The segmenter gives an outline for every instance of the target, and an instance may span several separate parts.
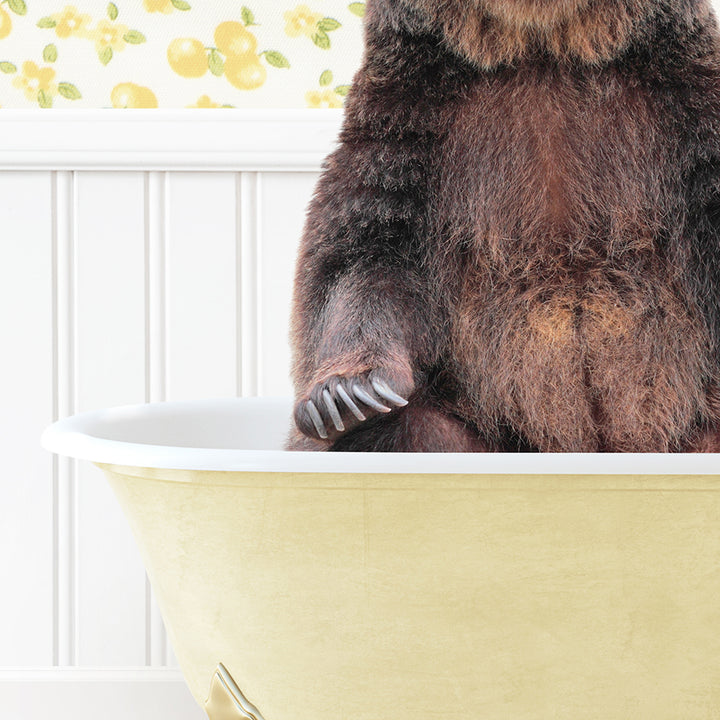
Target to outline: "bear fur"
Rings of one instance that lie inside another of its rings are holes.
[[[348,97],[339,146],[328,158],[311,203],[297,263],[291,323],[296,425],[287,444],[290,449],[388,451],[602,451],[625,452],[720,451],[720,38],[714,13],[704,0],[368,0],[365,27],[366,51]]]

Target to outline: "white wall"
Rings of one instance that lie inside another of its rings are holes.
[[[236,395],[289,394],[287,324],[295,250],[321,159],[331,148],[339,123],[338,113],[232,111],[210,114],[141,113],[119,124],[113,111],[41,114],[6,111],[0,147],[0,375],[0,563],[3,581],[0,596],[0,717],[4,720],[74,719],[195,720],[203,716],[183,686],[133,540],[106,483],[95,466],[52,457],[39,448],[39,434],[53,419],[89,409],[148,401]]]

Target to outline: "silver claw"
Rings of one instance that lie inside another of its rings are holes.
[[[379,402],[368,393],[358,384],[353,384],[352,389],[353,392],[358,399],[367,405],[376,410],[384,413],[391,412],[391,408],[387,407]]]
[[[361,421],[366,420],[366,417],[358,407],[347,392],[342,384],[337,384],[337,392],[346,405],[357,419]]]
[[[377,379],[372,379],[371,382],[373,389],[383,398],[401,407],[408,404],[408,400],[395,393],[386,383]]]
[[[308,412],[319,436],[323,439],[327,439],[328,435],[324,426],[322,418],[317,408],[312,400],[308,400],[307,405]]]
[[[326,388],[322,394],[326,407],[337,430],[341,432],[345,430],[340,414],[330,393]]]

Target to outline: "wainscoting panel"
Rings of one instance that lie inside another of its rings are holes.
[[[53,664],[53,602],[55,582],[53,556],[53,458],[39,449],[39,437],[43,427],[52,420],[55,397],[53,386],[54,342],[52,303],[53,281],[52,183],[49,174],[32,172],[23,174],[0,172],[0,390],[0,445],[2,461],[0,472],[0,566],[2,573],[0,600],[0,666],[39,664]]]
[[[232,173],[181,173],[165,174],[167,224],[165,242],[166,352],[166,399],[173,400],[237,395],[237,301],[236,282],[237,260],[237,176]]]
[[[339,113],[250,112],[122,114],[111,111],[45,115],[2,110],[6,132],[0,135],[0,324],[3,349],[0,359],[0,433],[3,461],[0,477],[0,565],[4,574],[0,598],[0,717],[15,720],[45,720],[51,707],[54,720],[93,720],[100,715],[115,720],[196,720],[202,715],[181,683],[162,620],[126,522],[101,473],[91,464],[51,456],[38,446],[42,429],[56,418],[104,406],[203,397],[290,393],[288,323],[295,259],[305,215],[323,156],[332,149],[340,120]],[[106,691],[113,711],[101,705]]]
[[[142,173],[79,172],[74,175],[75,237],[75,324],[77,412],[115,405],[144,402],[145,397],[145,261],[144,178]],[[145,592],[144,569],[124,518],[107,484],[94,466],[81,462],[77,478],[76,555],[76,663],[83,666],[137,666],[145,663]]]
[[[260,224],[257,264],[257,325],[258,329],[257,344],[258,357],[262,359],[258,366],[258,395],[288,395],[292,393],[288,370],[288,315],[291,302],[297,243],[303,231],[306,206],[318,179],[315,173],[264,173],[259,177],[258,200]]]

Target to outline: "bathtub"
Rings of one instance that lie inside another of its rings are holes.
[[[212,720],[411,720],[436,716],[451,720],[679,720],[720,718],[720,459],[717,455],[433,454],[300,453],[280,451],[290,419],[290,399],[250,398],[140,405],[82,414],[54,424],[43,435],[43,445],[53,452],[93,461],[104,470],[133,529],[183,673],[195,698]]]

